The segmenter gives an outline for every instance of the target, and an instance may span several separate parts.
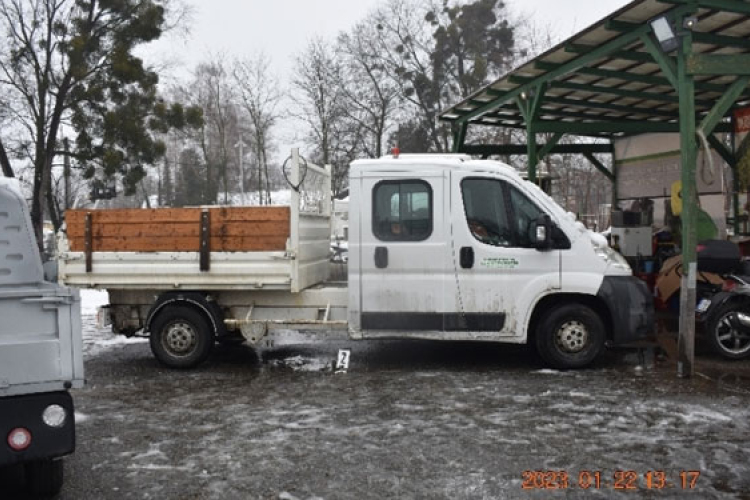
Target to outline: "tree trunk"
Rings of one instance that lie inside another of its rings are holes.
[[[2,172],[5,177],[14,178],[15,176],[4,146],[1,140],[0,143],[0,167],[2,167]]]

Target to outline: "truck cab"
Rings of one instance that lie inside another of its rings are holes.
[[[645,337],[653,326],[653,303],[644,283],[633,277],[626,260],[608,247],[606,239],[587,230],[537,186],[521,178],[513,168],[495,161],[474,160],[464,155],[403,155],[353,162],[350,174],[349,302],[348,317],[350,334],[357,338],[419,338],[441,340],[479,340],[535,344],[544,360],[558,368],[574,368],[590,364],[606,343],[621,344]]]

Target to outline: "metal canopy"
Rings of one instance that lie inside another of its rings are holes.
[[[645,132],[679,132],[679,97],[677,89],[677,70],[674,58],[662,52],[653,36],[649,21],[665,14],[673,23],[688,13],[697,17],[697,23],[692,29],[695,78],[695,111],[700,116],[706,116],[739,76],[732,72],[732,58],[725,56],[750,53],[750,2],[741,0],[636,0],[602,20],[507,74],[459,103],[442,112],[439,118],[460,125],[472,124],[526,129],[527,122],[521,101],[525,101],[533,112],[534,132],[557,132],[606,137]],[[721,55],[726,57],[710,59],[731,66],[724,74],[699,74],[702,54]],[[750,103],[750,92],[745,87],[737,99],[738,104]],[[745,58],[734,60],[736,64],[748,63]],[[539,109],[533,110],[536,101]]]
[[[441,113],[440,119],[455,124],[454,150],[480,152],[484,154],[512,154],[518,146],[498,145],[464,145],[468,125],[473,124],[526,129],[529,181],[536,182],[536,164],[543,155],[562,150],[557,144],[564,134],[613,138],[620,135],[661,132],[680,132],[682,198],[683,202],[681,246],[684,270],[681,286],[678,374],[689,378],[694,373],[694,351],[696,284],[696,234],[698,202],[695,171],[699,138],[708,142],[736,172],[737,161],[734,152],[714,136],[714,132],[732,129],[726,119],[736,107],[750,104],[750,0],[635,0],[623,8],[480,90],[462,102]],[[577,152],[583,154],[616,185],[617,172],[607,170],[594,156],[590,145],[579,145]],[[667,20],[659,24],[664,46],[657,41],[651,22],[661,17]],[[537,147],[537,133],[552,133],[545,145]],[[738,214],[738,200],[735,183],[734,207]],[[674,38],[663,36],[672,29]]]

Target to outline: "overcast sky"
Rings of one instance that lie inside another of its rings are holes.
[[[319,36],[332,40],[340,32],[349,29],[363,18],[382,0],[183,0],[194,8],[190,35],[186,38],[172,35],[149,46],[146,52],[149,62],[169,63],[173,77],[186,77],[195,65],[212,54],[223,53],[231,57],[245,57],[261,50],[270,56],[273,68],[283,87],[293,71],[294,55],[301,52],[312,37]],[[630,0],[506,0],[506,4],[514,15],[530,16],[539,26],[550,26],[561,41],[627,4]],[[300,143],[293,125],[283,122],[277,136],[283,150],[288,150],[288,145]],[[170,77],[165,74],[161,81],[169,82]]]
[[[340,31],[349,29],[378,4],[379,0],[272,0],[268,1],[250,0],[183,0],[194,8],[191,34],[186,39],[173,36],[159,42],[149,49],[149,54],[162,60],[170,61],[178,68],[190,68],[210,54],[223,52],[233,56],[250,55],[259,49],[271,56],[275,70],[282,78],[289,73],[293,64],[293,55],[303,50],[308,40],[316,35],[333,39]],[[538,24],[552,26],[561,38],[566,38],[628,3],[626,0],[506,0],[506,4],[515,12],[532,16]]]

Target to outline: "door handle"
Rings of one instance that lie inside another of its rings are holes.
[[[475,258],[474,257],[474,252],[472,247],[462,247],[460,250],[460,266],[465,269],[473,268]]]
[[[388,267],[388,251],[386,247],[376,247],[374,256],[376,268],[381,269]]]

